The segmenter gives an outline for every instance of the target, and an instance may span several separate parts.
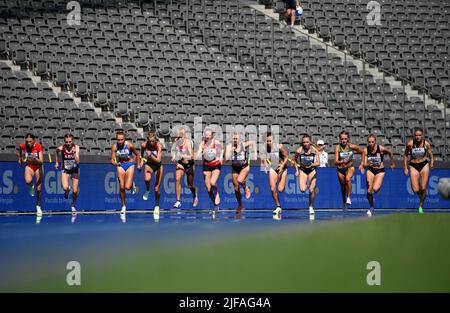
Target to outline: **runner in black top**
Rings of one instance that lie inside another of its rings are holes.
[[[407,142],[403,157],[404,165],[404,172],[405,176],[408,176],[408,172],[407,161],[410,156],[410,169],[409,171],[412,190],[420,196],[419,208],[418,209],[419,213],[423,213],[423,209],[422,207],[426,197],[426,187],[428,182],[429,172],[434,166],[434,159],[430,143],[424,139],[422,128],[415,128],[413,140]],[[430,160],[429,164],[426,158],[427,152]]]
[[[245,198],[248,199],[250,198],[251,194],[250,190],[246,183],[246,179],[249,173],[250,167],[250,163],[249,148],[251,147],[253,154],[253,159],[256,160],[256,143],[253,141],[241,141],[240,135],[238,132],[234,132],[232,136],[232,143],[227,146],[226,151],[226,159],[232,161],[232,177],[235,194],[238,203],[238,207],[236,209],[236,213],[239,214],[243,208],[242,203],[242,198],[240,188],[242,186],[245,192]]]
[[[177,133],[177,139],[172,148],[172,162],[176,162],[176,201],[172,208],[181,208],[181,180],[186,172],[187,178],[187,186],[190,190],[193,196],[193,207],[196,207],[198,203],[197,188],[194,184],[195,163],[194,162],[194,150],[192,142],[189,138],[186,137],[186,132],[184,128],[180,128]]]
[[[282,144],[275,143],[271,132],[266,133],[266,151],[265,155],[261,155],[261,166],[265,169],[266,173],[269,172],[269,182],[273,198],[277,206],[273,213],[279,215],[282,210],[278,195],[278,192],[281,193],[284,191],[286,182],[287,173],[287,169],[288,153],[285,149]],[[278,188],[276,187],[278,182]]]
[[[310,135],[304,134],[302,137],[301,146],[296,150],[295,157],[295,165],[296,171],[295,175],[299,177],[299,188],[302,193],[306,192],[308,181],[309,183],[309,213],[312,217],[315,213],[313,207],[313,203],[315,194],[316,178],[316,167],[320,165],[320,161],[318,155],[318,150],[313,146]]]
[[[374,208],[374,204],[372,191],[376,193],[380,190],[385,175],[384,160],[384,155],[390,155],[390,168],[393,169],[395,167],[393,154],[391,150],[381,145],[377,144],[375,135],[369,135],[367,140],[368,144],[367,148],[364,148],[362,156],[363,166],[369,170],[366,173],[366,179],[367,197],[370,207],[367,213],[368,216],[372,216]]]
[[[150,187],[150,183],[152,175],[154,174],[155,180],[154,186],[155,198],[155,205],[153,213],[155,214],[159,214],[160,187],[162,180],[164,168],[162,164],[162,145],[159,141],[155,132],[151,131],[147,133],[147,140],[143,143],[141,145],[142,164],[145,164],[145,177],[146,191],[143,196],[143,200],[148,200],[148,198]]]

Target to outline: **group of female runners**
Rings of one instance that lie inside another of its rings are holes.
[[[192,207],[198,206],[198,190],[194,183],[195,166],[194,159],[202,159],[204,182],[215,213],[218,209],[221,201],[217,184],[223,163],[230,160],[232,168],[232,178],[237,204],[236,212],[240,213],[243,208],[241,187],[247,200],[252,196],[246,180],[250,171],[251,161],[257,159],[257,143],[251,140],[245,141],[238,132],[234,132],[230,143],[224,148],[211,129],[206,130],[196,153],[192,141],[188,138],[184,129],[180,128],[171,151],[172,162],[176,163],[176,201],[172,207],[177,209],[181,207],[181,190],[182,178],[186,175],[187,186],[192,194]],[[282,211],[279,196],[285,189],[288,163],[294,166],[300,192],[309,192],[309,215],[315,215],[313,206],[317,176],[316,168],[320,164],[318,150],[307,133],[302,135],[293,160],[283,145],[277,142],[272,133],[265,133],[263,148],[259,152],[261,167],[268,175],[269,185],[276,207],[273,213],[278,216]],[[144,170],[146,189],[142,199],[149,200],[150,182],[154,176],[155,215],[159,213],[160,187],[163,175],[162,152],[163,148],[155,132],[149,132],[145,141],[138,150],[126,137],[122,130],[116,133],[116,141],[111,150],[111,162],[117,169],[121,203],[121,214],[126,213],[126,190],[137,191],[134,181],[135,168],[139,171]],[[355,154],[361,154],[361,162],[359,169],[363,175],[366,170],[367,199],[370,207],[366,214],[372,216],[374,208],[373,192],[379,193],[385,174],[384,155],[390,155],[390,169],[394,168],[394,157],[391,150],[377,143],[375,134],[367,137],[367,146],[363,148],[350,142],[349,132],[343,131],[339,134],[339,143],[334,148],[334,160],[340,185],[344,211],[351,203],[352,178],[355,171],[353,162]],[[430,143],[424,139],[423,130],[417,127],[413,134],[413,139],[407,142],[403,158],[404,175],[410,177],[412,190],[420,197],[418,211],[422,213],[429,173],[435,164]],[[30,195],[34,197],[36,189],[36,209],[38,217],[43,214],[40,205],[43,174],[43,149],[32,134],[26,134],[24,144],[20,144],[17,155],[19,164],[25,163],[25,181],[29,188]],[[79,181],[80,147],[73,142],[74,138],[70,133],[64,136],[64,144],[55,149],[55,169],[59,168],[59,154],[61,155],[62,165],[61,183],[66,200],[72,190],[71,210],[75,215]],[[72,178],[72,186],[69,185],[69,178]],[[32,184],[34,176],[36,187]]]

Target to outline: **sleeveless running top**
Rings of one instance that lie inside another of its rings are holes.
[[[218,148],[215,143],[214,141],[213,144],[209,146],[205,146],[204,149],[203,153],[204,161],[204,165],[211,166],[215,166],[220,164],[220,160],[217,158],[218,152]]]
[[[347,151],[343,151],[342,147],[343,146],[339,145],[339,154],[338,158],[339,160],[343,160],[343,159],[347,158],[351,160],[353,160],[353,156],[354,154],[352,149],[349,143],[348,146],[349,150]]]
[[[65,145],[62,146],[62,152],[61,150],[62,158],[62,169],[65,170],[73,170],[77,168],[79,166],[76,162],[75,157],[77,146],[74,144],[70,150],[67,150]]]
[[[379,167],[383,165],[384,156],[381,152],[380,146],[381,145],[377,144],[377,148],[375,152],[372,153],[369,146],[367,146],[367,158],[368,162],[371,162],[373,167]]]
[[[425,141],[423,140],[419,145],[419,147],[415,147],[414,144],[414,140],[413,142],[413,146],[410,153],[411,157],[411,159],[415,159],[415,160],[424,158],[426,156]]]
[[[240,150],[241,151],[237,152],[235,147],[233,147],[232,164],[232,166],[237,166],[235,167],[243,166],[247,163],[248,157],[248,150],[244,148],[244,143],[240,143]]]
[[[150,163],[150,156],[152,155],[155,157],[157,157],[158,153],[158,149],[157,151],[158,144],[151,145],[148,141],[146,141],[145,146],[145,156],[147,159],[147,163]]]
[[[19,145],[24,154],[25,160],[30,159],[38,159],[39,157],[39,152],[42,152],[43,150],[42,145],[36,142],[30,150],[26,144],[21,144]]]
[[[303,167],[312,167],[310,166],[314,163],[315,157],[316,154],[314,153],[313,152],[312,148],[310,148],[310,153],[308,154],[306,154],[304,149],[302,147],[302,151],[300,155],[300,166]]]
[[[120,149],[117,143],[116,146],[117,150],[116,152],[117,158],[119,162],[128,161],[132,158],[132,151],[130,150],[127,142],[125,142],[124,146]]]
[[[189,151],[187,145],[185,144],[186,140],[185,139],[181,145],[178,145],[178,149],[179,153],[184,155],[188,155]],[[189,141],[190,143],[190,139],[186,139]]]
[[[278,151],[272,151],[272,149],[268,148],[267,149],[267,159],[270,160],[274,160],[278,159],[280,164],[282,162],[283,162],[285,158],[281,151],[281,149],[278,149]]]

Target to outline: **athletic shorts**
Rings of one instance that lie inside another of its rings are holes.
[[[287,166],[286,165],[282,168],[282,172],[286,171],[287,170]],[[278,167],[275,171],[277,174],[280,174],[280,171]]]
[[[425,166],[425,165],[429,163],[428,162],[426,159],[425,161],[418,163],[414,163],[410,162],[410,166],[414,168],[420,173]]]
[[[64,169],[63,168],[62,173],[70,175],[75,174],[79,174],[79,168],[77,167],[69,170]]]
[[[136,165],[136,164],[133,160],[133,162],[120,163],[120,165],[124,170],[125,172],[130,168]]]
[[[40,169],[41,166],[36,164],[27,164],[26,167],[30,168],[34,171],[32,172],[35,172]]]
[[[188,161],[188,163],[184,163],[180,161],[177,162],[177,164],[181,164],[179,165],[183,166],[184,171],[185,171],[195,166],[193,165],[195,164],[193,160],[189,160],[191,161]]]
[[[303,167],[299,167],[299,170],[303,172],[307,175],[308,175],[314,171],[315,171],[315,167],[308,167],[310,168]]]
[[[159,163],[151,163],[147,162],[146,165],[147,166],[151,168],[153,172],[158,171],[161,167],[162,163],[161,162]]]
[[[240,174],[240,173],[244,168],[248,167],[248,162],[245,163],[245,164],[238,166],[232,166],[232,173],[235,173]]]
[[[210,166],[205,164],[203,164],[203,169],[204,173],[206,171],[211,171],[211,172],[215,170],[221,170],[221,165],[219,164],[214,166]]]
[[[372,172],[375,176],[381,173],[384,173],[385,172],[385,168],[376,168],[370,167],[369,166],[368,171]]]
[[[354,167],[352,166],[344,168],[337,168],[337,171],[340,173],[344,175],[346,175],[349,168]]]

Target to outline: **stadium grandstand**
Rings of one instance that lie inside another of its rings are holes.
[[[292,151],[298,140],[298,128],[331,144],[337,142],[337,134],[342,127],[349,131],[354,142],[362,144],[369,133],[378,135],[382,144],[393,148],[398,156],[414,126],[423,126],[435,152],[436,160],[444,160],[448,154],[448,117],[446,111],[450,89],[450,24],[450,3],[446,1],[382,1],[381,26],[366,24],[367,1],[302,1],[303,16],[294,27],[287,27],[279,20],[280,6],[274,1],[208,1],[202,0],[174,1],[79,1],[81,19],[68,21],[70,10],[66,1],[0,0],[0,93],[1,153],[13,153],[25,130],[33,127],[45,147],[52,148],[62,139],[53,135],[56,130],[70,131],[80,140],[83,154],[108,155],[115,130],[124,129],[130,138],[143,142],[143,130],[155,129],[163,139],[170,140],[170,128],[178,124],[193,125],[194,116],[202,116],[204,124],[252,124],[279,125],[283,143]]]

